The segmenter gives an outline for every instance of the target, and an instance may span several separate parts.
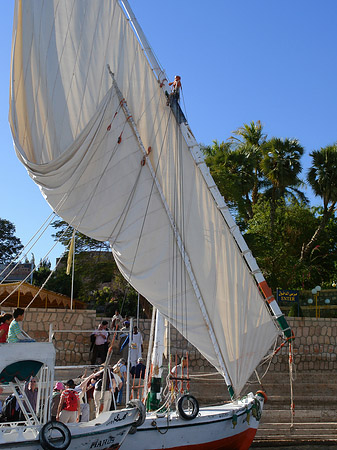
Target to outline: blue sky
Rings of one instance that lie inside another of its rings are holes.
[[[199,0],[183,0],[173,3],[162,3],[157,0],[129,1],[155,53],[171,81],[177,73],[182,77],[183,99],[189,123],[198,141],[208,145],[214,140],[226,140],[235,129],[251,121],[261,120],[268,137],[297,138],[305,148],[303,178],[310,164],[309,152],[337,141],[336,122],[337,90],[337,39],[336,28],[337,0],[284,0],[280,2],[269,0],[215,0],[207,2]],[[8,99],[13,8],[15,0],[6,0],[1,3],[0,23],[2,68],[0,74],[0,135],[2,162],[2,196],[0,217],[12,221],[16,227],[16,233],[25,245],[50,214],[51,210],[15,155],[8,123]],[[45,255],[54,243],[49,233],[33,251],[37,261]],[[50,255],[52,265],[63,249],[60,245]],[[312,203],[320,203],[307,191]]]

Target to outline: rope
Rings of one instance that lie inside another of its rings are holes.
[[[12,295],[19,289],[22,285],[32,274],[35,270],[35,267],[20,283],[0,304],[0,306]],[[66,229],[48,252],[41,261],[44,261],[58,243],[70,226],[69,224]],[[32,303],[43,288],[44,286],[56,269],[57,265],[56,265],[52,272],[50,274],[47,279],[43,284],[43,285],[39,290],[38,292],[26,308],[27,310],[31,303]],[[60,262],[61,258],[60,258],[58,263]],[[41,265],[39,264],[38,268]]]
[[[293,386],[294,376],[293,372],[294,366],[292,350],[292,344],[290,341],[289,346],[289,369],[290,387],[290,391],[291,401],[290,405],[291,413],[291,423],[290,428],[293,428],[294,424],[295,409],[294,402]]]
[[[23,259],[31,250],[45,232],[48,228],[50,224],[53,221],[55,214],[54,210],[48,217],[38,230],[32,237],[15,258],[4,268],[0,274],[0,276],[6,271],[23,252],[25,252],[24,256],[18,260],[18,261],[12,268],[8,274],[1,280],[0,284],[4,284],[3,283],[12,273],[17,267]],[[31,246],[30,246],[27,251],[27,248],[31,242],[41,230],[45,225],[48,221],[47,225],[40,235]]]

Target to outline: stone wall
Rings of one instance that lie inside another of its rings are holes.
[[[337,319],[333,318],[292,318],[288,317],[287,319],[295,335],[295,339],[293,343],[293,354],[297,372],[303,372],[314,371],[316,372],[333,371],[337,369]],[[270,370],[275,371],[288,371],[288,349],[284,348],[273,358]]]
[[[57,351],[56,356],[56,365],[64,365],[89,364],[90,333],[75,333],[76,330],[95,330],[102,318],[96,318],[96,312],[91,310],[72,310],[51,309],[45,310],[31,308],[25,314],[25,319],[23,323],[23,328],[30,336],[39,341],[47,341],[49,336],[49,327],[52,323],[55,337],[54,342]],[[306,372],[311,371],[320,372],[337,370],[337,319],[331,318],[287,318],[289,324],[294,331],[295,337],[293,344],[293,354],[297,372]],[[191,344],[186,341],[176,330],[171,329],[171,354],[180,357],[188,351],[190,368],[195,372],[208,372],[214,370],[210,365]],[[269,370],[273,372],[288,372],[288,347],[284,346],[272,359]],[[151,324],[150,320],[140,319],[139,328],[143,335],[144,341],[144,358],[146,356]],[[65,333],[58,333],[57,330],[71,330]],[[1,308],[6,312],[12,312],[10,308]],[[120,357],[116,352],[115,359]]]
[[[307,372],[312,370],[318,372],[337,370],[337,319],[333,318],[298,318],[288,317],[287,320],[295,335],[295,339],[292,344],[293,348],[293,354],[297,372]],[[187,351],[189,356],[189,363],[193,370],[199,372],[205,372],[212,371],[213,367],[201,356],[199,352],[180,335],[176,330],[171,329],[171,354],[180,357]],[[269,371],[274,372],[288,372],[288,361],[289,357],[288,346],[283,346],[272,359],[270,364]],[[145,343],[145,356],[150,333],[151,320],[139,320],[139,328],[143,335]]]

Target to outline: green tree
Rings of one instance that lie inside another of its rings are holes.
[[[109,251],[110,247],[108,242],[101,242],[91,238],[77,231],[75,235],[75,252],[78,253],[85,251],[96,251],[94,250],[103,251]],[[68,247],[73,234],[73,227],[69,226],[65,221],[59,220],[55,220],[52,224],[56,231],[52,236],[55,240],[59,240],[59,242],[67,248]]]
[[[320,283],[326,279],[330,279],[337,260],[335,237],[337,240],[337,222],[330,220],[329,225],[329,232],[322,233],[319,244],[314,248],[306,261],[300,261],[300,255],[303,242],[308,239],[316,228],[319,221],[316,208],[311,208],[306,204],[295,201],[287,202],[283,199],[279,199],[276,204],[275,215],[275,231],[273,235],[270,226],[270,215],[271,203],[266,199],[261,199],[254,207],[254,218],[249,222],[247,231],[244,236],[258,263],[269,285],[274,291],[278,286],[285,289],[296,288],[309,288]]]
[[[217,185],[220,192],[228,205],[237,217],[245,222],[252,217],[252,203],[250,196],[255,182],[254,167],[250,159],[248,159],[245,152],[241,147],[234,151],[229,142],[219,144],[218,141],[213,141],[213,146],[203,147],[203,151],[205,155],[205,161]]]
[[[74,297],[87,303],[94,308],[98,308],[108,314],[114,313],[114,308],[121,310],[126,314],[122,307],[128,311],[135,311],[137,303],[137,293],[128,283],[120,273],[115,262],[108,242],[100,242],[90,238],[76,231],[75,238],[74,275]],[[71,291],[71,284],[72,274],[67,276],[66,272],[68,252],[61,259],[54,273],[52,274],[45,287],[51,290],[62,293],[69,296]],[[57,220],[52,223],[57,232],[52,236],[59,241],[68,249],[73,233],[73,228],[69,227],[67,223],[61,220]],[[46,269],[41,269],[41,272],[46,272]]]
[[[261,172],[260,165],[262,157],[262,149],[267,137],[263,132],[263,126],[260,121],[255,122],[251,121],[250,125],[244,124],[232,133],[236,136],[232,136],[228,139],[233,143],[235,148],[243,153],[249,161],[250,167],[252,167],[253,183],[251,195],[251,200],[253,205],[257,203],[259,196],[259,189],[261,182]]]
[[[270,217],[270,225],[273,236],[274,230],[275,214],[276,204],[278,200],[287,196],[295,199],[299,198],[303,202],[307,202],[305,195],[298,189],[303,182],[299,179],[299,175],[302,169],[300,159],[305,151],[296,139],[282,139],[274,137],[264,144],[263,151],[263,157],[261,163],[261,168],[264,175],[270,183],[271,187],[265,191],[265,195],[271,200]]]
[[[334,214],[337,200],[337,143],[332,146],[328,146],[314,151],[309,155],[312,157],[312,165],[308,173],[307,179],[313,190],[316,196],[322,197],[323,203],[323,208],[320,222],[319,223],[310,240],[303,244],[301,255],[301,260],[305,260],[315,246],[316,242],[326,226],[328,222]]]
[[[23,247],[19,238],[15,236],[16,229],[13,223],[5,219],[0,219],[0,263],[8,265],[6,264],[10,263],[19,254]]]
[[[37,269],[33,272],[33,285],[41,287],[47,279],[48,277],[51,273],[51,265],[50,261],[48,259],[44,260],[41,260],[39,265]]]

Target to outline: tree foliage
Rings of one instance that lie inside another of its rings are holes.
[[[305,151],[297,139],[269,137],[263,133],[263,127],[259,121],[239,127],[228,140],[221,143],[214,141],[212,146],[203,147],[206,162],[220,191],[235,217],[267,280],[272,288],[302,288],[330,282],[337,277],[336,232],[336,220],[335,213],[337,198],[337,144],[311,152],[312,165],[308,173],[307,180],[317,196],[322,198],[322,208],[310,208],[308,200],[303,191],[304,183],[300,177],[302,170],[301,159]]]
[[[273,235],[270,226],[270,202],[264,199],[254,206],[254,217],[249,223],[245,238],[257,261],[269,285],[274,291],[278,286],[287,289],[294,288],[307,289],[314,285],[321,284],[322,280],[329,279],[334,272],[334,265],[336,260],[336,246],[333,242],[333,238],[337,236],[337,223],[333,220],[329,223],[329,227],[321,236],[320,244],[315,247],[306,261],[301,261],[299,256],[303,242],[308,239],[316,228],[319,221],[317,208],[311,208],[304,203],[300,203],[294,201],[289,204],[283,199],[278,200],[275,211],[275,231]]]
[[[337,144],[332,146],[328,146],[312,152],[310,155],[313,160],[312,166],[309,170],[307,178],[315,194],[323,199],[323,208],[320,222],[317,227],[310,240],[303,243],[301,254],[301,260],[306,259],[314,247],[320,235],[325,228],[328,222],[333,216],[335,211],[337,199]]]
[[[5,219],[0,219],[0,263],[8,265],[6,264],[10,263],[18,255],[23,247],[19,238],[15,236],[16,229],[13,223]]]
[[[77,231],[76,230],[75,239],[75,252],[78,253],[86,251],[109,251],[110,247],[108,242],[101,242],[91,238]],[[72,237],[73,231],[73,227],[69,226],[65,221],[59,220],[55,220],[52,224],[56,231],[52,236],[55,240],[59,240],[59,241],[65,248],[69,247],[70,241]]]
[[[109,315],[114,313],[114,309],[119,309],[124,314],[135,314],[137,305],[137,294],[120,273],[107,243],[103,243],[90,238],[76,231],[75,240],[74,273],[73,297],[87,303],[89,307],[96,309]],[[72,281],[72,274],[66,275],[68,252],[58,261],[56,270],[51,274],[50,261],[43,261],[34,273],[34,285],[42,286],[50,274],[51,275],[44,288],[69,296],[71,295]],[[57,220],[52,223],[57,232],[53,235],[55,240],[59,240],[67,249],[73,234],[73,229],[65,221]]]

